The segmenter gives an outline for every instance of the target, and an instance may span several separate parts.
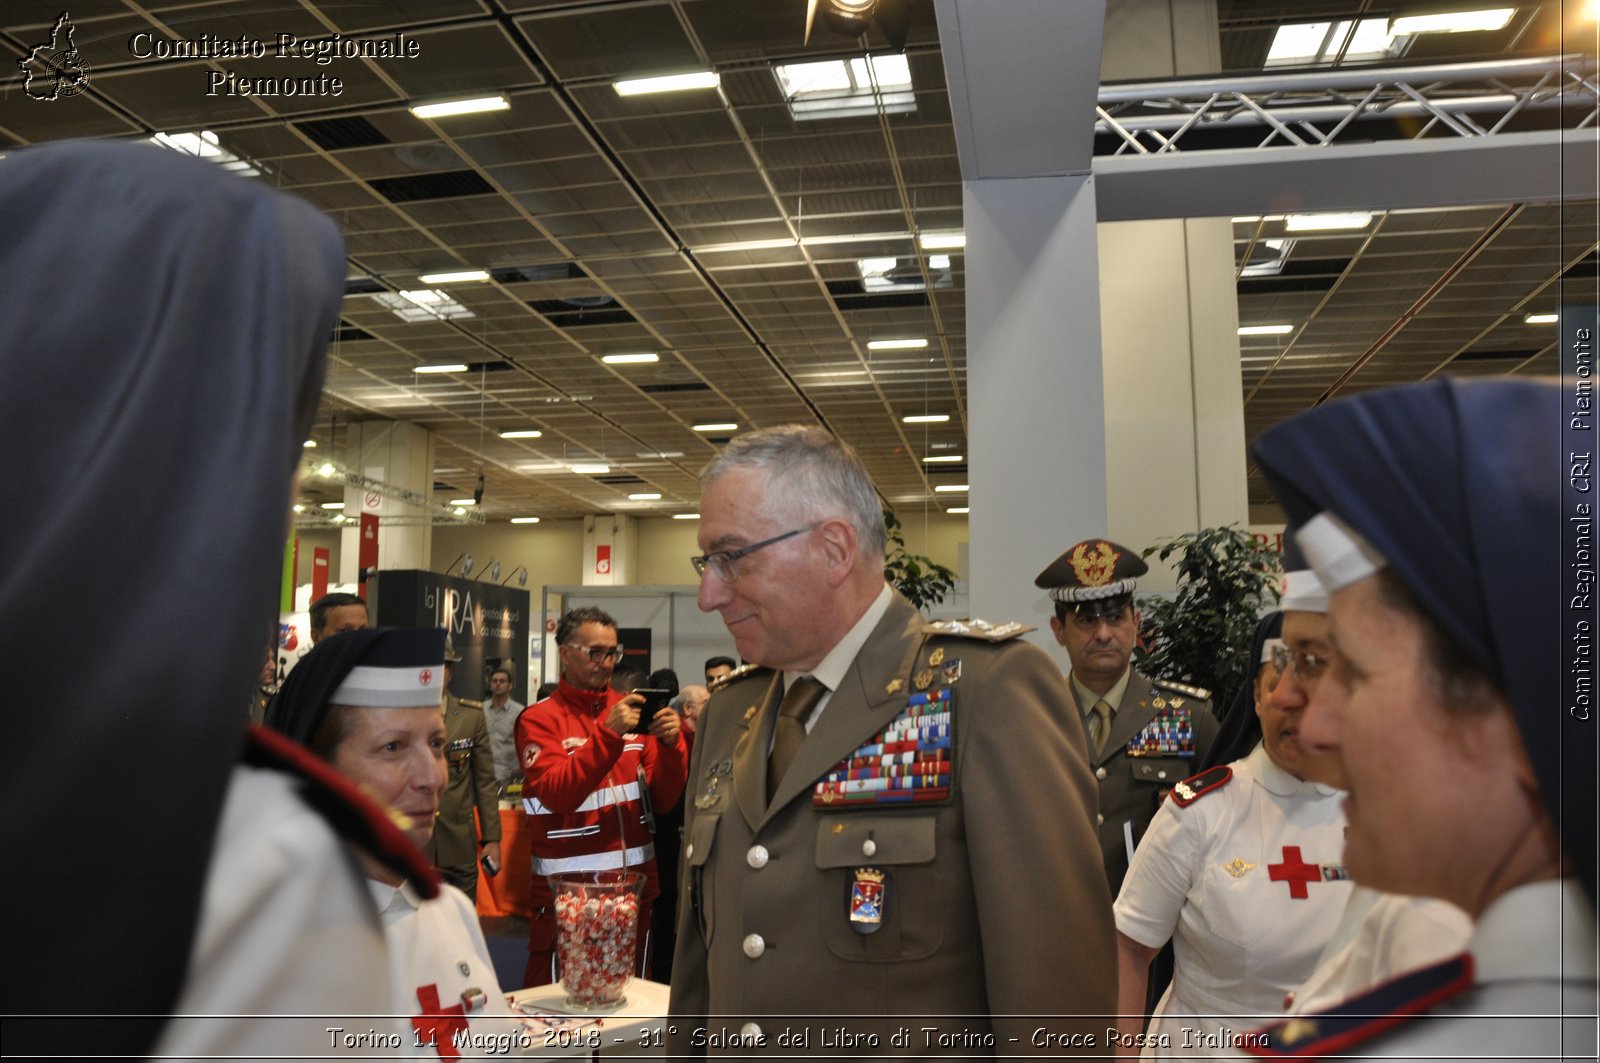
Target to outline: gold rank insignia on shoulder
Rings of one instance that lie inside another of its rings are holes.
[[[758,706],[752,705],[746,709],[743,715],[742,720],[743,723],[748,724],[758,711]]]
[[[713,694],[718,692],[735,681],[761,669],[762,666],[753,663],[741,665],[726,675],[715,678],[708,685],[708,691]]]
[[[1227,871],[1230,875],[1236,879],[1242,878],[1247,872],[1255,868],[1256,864],[1246,862],[1236,857],[1234,860],[1227,864],[1222,865],[1223,870]]]
[[[904,681],[898,677],[888,682],[885,688],[885,694],[892,695],[900,691],[904,685]]]

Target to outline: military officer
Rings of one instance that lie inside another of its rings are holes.
[[[445,652],[444,698],[440,704],[446,727],[447,786],[441,798],[434,833],[425,850],[445,880],[475,900],[478,872],[480,830],[483,857],[497,867],[501,864],[500,827],[497,790],[490,742],[481,702],[458,698],[449,691],[454,665],[461,659],[447,640]]]
[[[1106,876],[1113,897],[1119,892],[1131,855],[1165,794],[1178,782],[1193,774],[1219,731],[1208,690],[1182,683],[1150,679],[1130,668],[1131,653],[1138,636],[1139,615],[1132,602],[1137,580],[1149,568],[1135,551],[1103,539],[1091,539],[1068,548],[1036,577],[1035,586],[1049,590],[1057,614],[1049,623],[1056,640],[1066,649],[1072,668],[1067,680],[1084,723],[1090,762],[1099,785],[1098,829]]]
[[[932,624],[883,581],[884,525],[875,488],[855,453],[821,428],[788,426],[740,435],[701,475],[700,608],[719,611],[747,666],[718,686],[702,718],[686,794],[685,848],[667,1046],[674,1054],[961,1054],[1098,1051],[1115,995],[1107,886],[1094,860],[1094,790],[1078,720],[1059,674],[1016,625]]]

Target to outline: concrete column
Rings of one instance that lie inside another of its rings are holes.
[[[426,511],[383,494],[347,486],[344,513],[348,521],[340,536],[339,582],[354,584],[359,579],[360,531],[357,520],[363,511],[379,516],[379,569],[428,569],[432,552],[432,530]],[[424,497],[432,497],[434,450],[432,433],[409,423],[372,421],[353,424],[348,428],[345,466],[369,478],[409,490]],[[385,520],[402,517],[421,521],[402,525]]]

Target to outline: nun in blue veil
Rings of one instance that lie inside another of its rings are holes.
[[[1567,500],[1561,387],[1554,381],[1442,379],[1332,402],[1268,430],[1256,443],[1255,453],[1311,564],[1329,591],[1335,659],[1303,720],[1302,740],[1338,757],[1348,795],[1345,864],[1357,883],[1383,891],[1445,899],[1465,911],[1475,924],[1465,952],[1399,977],[1330,1008],[1267,1030],[1262,1055],[1336,1053],[1411,1058],[1596,1058],[1596,722],[1573,715],[1563,700],[1563,640],[1578,620],[1593,627],[1594,610],[1574,614],[1562,591],[1564,528],[1577,509]]]
[[[383,1012],[388,998],[382,934],[352,857],[306,795],[317,791],[359,820],[370,808],[341,805],[313,780],[275,767],[237,767],[246,748],[247,710],[266,635],[273,629],[292,478],[318,404],[326,344],[338,317],[345,271],[341,237],[332,221],[301,201],[203,161],[143,143],[65,142],[10,151],[0,162],[0,443],[14,459],[7,475],[8,513],[0,525],[0,631],[9,719],[2,842],[14,869],[4,914],[7,1053],[206,1056],[327,1049],[326,1022],[276,1023],[210,1018],[178,1031],[167,1019],[175,1011],[258,1014]],[[251,745],[257,763],[280,765],[285,753]]]

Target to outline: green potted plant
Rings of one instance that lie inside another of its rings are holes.
[[[952,570],[924,556],[909,553],[905,544],[901,523],[892,511],[886,509],[883,513],[888,547],[885,566],[885,579],[918,608],[923,610],[942,601],[955,585],[956,575]]]
[[[1225,706],[1252,672],[1246,658],[1260,614],[1278,603],[1281,562],[1278,553],[1235,525],[1189,532],[1144,549],[1145,559],[1153,554],[1163,562],[1178,553],[1175,597],[1140,595],[1142,655],[1137,665],[1143,674],[1199,685],[1212,691],[1214,705]]]

